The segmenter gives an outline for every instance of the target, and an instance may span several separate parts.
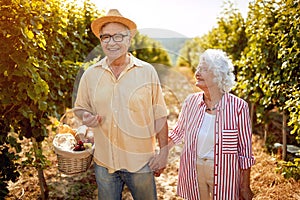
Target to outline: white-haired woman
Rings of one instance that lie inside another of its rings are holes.
[[[202,91],[188,96],[184,102],[178,121],[174,129],[170,134],[170,147],[184,140],[184,146],[181,154],[178,185],[177,191],[178,195],[186,199],[203,200],[213,199],[216,200],[234,200],[243,199],[247,200],[253,198],[253,194],[250,188],[250,169],[254,162],[254,158],[252,152],[252,136],[248,105],[245,101],[234,95],[229,93],[235,83],[232,63],[223,50],[212,49],[208,49],[200,56],[200,60],[195,74],[196,84]]]

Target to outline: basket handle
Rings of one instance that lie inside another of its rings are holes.
[[[80,119],[75,115],[74,111],[75,109],[71,108],[73,109],[68,109],[61,117],[59,121],[59,123],[56,131],[57,133],[64,132],[65,128],[64,126],[66,125],[69,126],[68,128],[73,130],[78,128],[78,127],[82,125],[82,123]],[[72,117],[71,115],[68,119],[71,119],[68,121],[64,121],[68,115],[68,114],[72,113]],[[72,133],[75,137],[75,131],[74,134]]]
[[[72,108],[67,110],[66,111],[61,117],[59,121],[61,122],[59,123],[62,123],[67,114],[75,111],[75,110],[76,109]]]

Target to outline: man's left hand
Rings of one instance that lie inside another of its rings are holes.
[[[159,177],[160,175],[166,167],[168,159],[168,151],[162,151],[158,154],[157,154],[150,159],[149,164],[150,169],[153,171],[154,175],[154,176]]]

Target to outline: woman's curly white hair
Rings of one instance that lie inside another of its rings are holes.
[[[232,62],[226,54],[225,52],[219,49],[207,49],[204,53],[200,55],[200,62],[204,62],[208,65],[208,70],[213,72],[214,76],[215,76],[214,81],[218,86],[220,89],[222,93],[229,92],[233,88],[236,83],[235,80],[235,76],[233,72],[234,68]]]

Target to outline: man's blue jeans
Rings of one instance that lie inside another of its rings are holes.
[[[98,187],[98,200],[122,200],[122,191],[125,183],[129,189],[134,200],[157,200],[157,194],[155,180],[153,174],[151,170],[145,170],[145,167],[149,169],[148,165],[143,168],[139,171],[134,173],[129,172],[126,170],[119,170],[113,173],[108,173],[107,168],[99,166],[99,165],[95,164],[95,174]]]

